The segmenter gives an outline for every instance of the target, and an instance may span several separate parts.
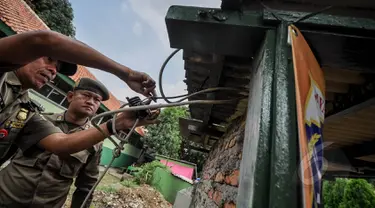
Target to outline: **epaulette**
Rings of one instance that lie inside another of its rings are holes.
[[[43,112],[45,109],[40,103],[35,100],[31,99],[30,98],[29,104],[32,106],[29,106],[33,109],[37,109],[39,112]]]
[[[49,116],[54,115],[54,113],[52,112],[42,112],[39,114]]]

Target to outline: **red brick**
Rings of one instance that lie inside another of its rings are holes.
[[[221,204],[222,198],[222,193],[219,191],[214,191],[213,195],[213,199],[216,204],[219,205]]]
[[[224,180],[224,175],[220,172],[218,173],[217,173],[214,181],[220,183],[222,183]]]
[[[236,143],[236,139],[234,138],[232,139],[231,140],[229,144],[229,148],[232,148]]]
[[[231,201],[232,202],[227,202],[224,204],[224,208],[236,208],[236,204],[235,204]]]
[[[214,191],[212,190],[211,189],[208,193],[208,197],[211,199],[213,199],[213,195]]]
[[[210,178],[209,174],[205,173],[203,176],[204,181],[205,180],[209,180]]]
[[[225,150],[227,150],[229,147],[229,142],[227,142],[225,146]]]
[[[234,170],[236,171],[233,171],[230,175],[225,177],[225,183],[226,183],[233,186],[238,186],[238,180],[239,174],[239,170]]]

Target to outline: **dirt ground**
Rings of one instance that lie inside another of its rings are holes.
[[[102,181],[98,186],[94,194],[94,198],[90,208],[170,208],[173,206],[168,202],[166,201],[160,193],[148,185],[136,186],[127,187],[119,183],[119,179],[109,174],[106,174]],[[65,204],[64,208],[70,208],[71,196],[74,190],[74,186],[73,184],[71,191]]]

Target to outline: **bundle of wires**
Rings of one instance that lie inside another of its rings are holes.
[[[165,68],[170,59],[181,49],[177,49],[170,54],[163,64],[160,70],[159,77],[159,89],[162,97],[149,97],[142,101],[151,100],[156,101],[162,99],[167,103],[163,104],[157,104],[126,107],[130,104],[127,103],[121,106],[119,109],[102,113],[95,116],[91,121],[93,126],[96,128],[107,138],[115,145],[112,158],[110,162],[106,168],[92,188],[82,204],[80,208],[83,208],[87,202],[89,198],[111,166],[115,159],[120,156],[122,150],[130,137],[133,133],[139,121],[139,119],[136,120],[133,126],[125,138],[121,138],[117,132],[115,128],[116,117],[118,113],[129,111],[138,111],[152,109],[159,109],[169,107],[173,107],[186,105],[205,104],[213,105],[214,104],[229,104],[244,98],[248,96],[248,90],[226,87],[219,87],[209,88],[202,90],[189,94],[167,97],[165,96],[162,85],[162,76]],[[228,100],[200,100],[184,101],[190,98],[200,94],[216,92],[217,91],[232,91],[240,93],[243,95],[239,98]],[[117,143],[111,136],[109,136],[97,125],[97,121],[101,118],[109,115],[113,115],[112,126],[113,136],[121,142]],[[168,99],[176,99],[180,98],[178,101],[172,101]]]

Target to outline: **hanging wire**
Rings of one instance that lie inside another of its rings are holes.
[[[173,107],[186,105],[205,104],[229,104],[244,98],[244,97],[248,96],[247,90],[227,87],[220,87],[210,88],[189,94],[174,96],[169,97],[165,96],[162,85],[162,75],[166,65],[169,61],[179,50],[179,48],[169,55],[161,68],[159,76],[159,86],[161,94],[161,97],[149,97],[145,98],[142,102],[149,101],[149,103],[153,100],[162,99],[166,101],[166,104],[158,104],[126,107],[128,103],[123,104],[119,109],[110,111],[104,112],[93,117],[91,121],[92,125],[115,145],[112,158],[110,162],[102,174],[92,188],[82,204],[80,208],[83,208],[94,191],[105,175],[108,171],[115,159],[120,156],[123,147],[133,133],[138,124],[139,120],[138,118],[124,140],[119,136],[115,127],[116,123],[117,114],[123,112],[132,111],[136,111],[152,109],[159,109],[167,107]],[[237,92],[243,96],[234,99],[224,100],[197,100],[181,102],[191,97],[205,93],[214,92],[216,91],[232,91]],[[106,116],[113,116],[112,123],[113,136],[121,141],[118,143],[109,135],[104,132],[99,125],[95,122]],[[181,98],[180,100],[173,102],[167,99],[173,99],[175,98]]]
[[[298,23],[303,21],[316,15],[324,12],[334,7],[331,5],[315,12],[309,13],[301,17],[295,21],[291,22],[290,23],[289,25]],[[264,8],[269,12],[270,12],[272,16],[274,16],[277,20],[285,22],[289,22],[281,17],[272,11],[274,10],[272,9],[265,4],[260,0],[257,0],[261,5]]]
[[[160,70],[159,77],[159,86],[161,97],[149,97],[144,100],[153,100],[162,99],[168,104],[159,104],[138,106],[134,106],[126,108],[125,107],[129,104],[127,103],[121,106],[120,109],[106,112],[100,114],[95,116],[91,121],[94,127],[98,130],[115,145],[115,149],[113,151],[113,156],[110,162],[104,171],[90,191],[81,206],[83,208],[94,191],[105,175],[108,171],[115,159],[120,156],[122,150],[124,145],[128,140],[134,131],[139,121],[138,118],[130,131],[127,135],[125,139],[120,138],[116,130],[115,125],[117,114],[122,112],[164,108],[167,107],[172,107],[185,105],[206,104],[212,105],[213,104],[228,104],[241,99],[248,96],[248,90],[226,87],[218,87],[210,88],[189,94],[180,95],[167,97],[165,96],[162,84],[162,79],[163,73],[167,64],[170,60],[181,49],[177,49],[171,53],[163,63]],[[243,97],[227,100],[197,100],[182,102],[187,99],[200,94],[211,92],[215,92],[216,91],[233,91],[243,95]],[[95,121],[101,118],[109,115],[113,115],[112,125],[114,136],[120,140],[120,143],[117,143],[111,136],[106,134]],[[290,24],[294,24],[303,21],[316,15],[326,11],[332,8],[331,5],[316,12],[310,13],[298,19]],[[272,9],[265,5],[262,1],[258,0],[259,3],[274,16],[278,21],[286,21],[272,11]],[[175,99],[178,98],[182,98],[174,102],[168,99]]]
[[[98,185],[102,180],[108,171],[115,159],[119,157],[121,154],[122,148],[125,143],[124,141],[121,141],[119,146],[115,147],[113,151],[113,156],[110,162],[96,182],[87,195],[81,206],[81,208],[84,208],[88,200]],[[138,125],[139,119],[136,119],[136,120],[133,126],[130,131],[127,135],[125,141],[127,141],[134,131],[137,125]]]

